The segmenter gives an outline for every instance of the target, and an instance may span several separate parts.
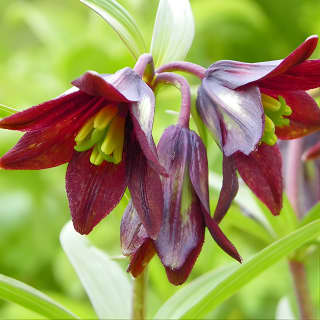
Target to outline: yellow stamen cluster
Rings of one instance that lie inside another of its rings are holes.
[[[262,139],[263,142],[269,145],[274,145],[277,141],[277,137],[275,133],[276,127],[281,127],[290,125],[290,120],[285,116],[291,116],[292,112],[291,108],[287,105],[285,99],[279,95],[278,100],[272,97],[262,93],[261,97],[264,110],[265,114],[265,124],[264,133]]]
[[[90,162],[95,165],[100,165],[104,160],[110,162],[117,164],[121,162],[124,142],[125,121],[125,117],[119,114],[119,108],[115,105],[111,104],[104,107],[94,116],[88,120],[80,130],[75,138],[76,145],[75,150],[79,152],[86,151],[92,148],[90,159]]]

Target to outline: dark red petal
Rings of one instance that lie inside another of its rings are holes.
[[[209,125],[209,129],[215,126],[217,121],[211,118],[212,111],[206,112],[206,109],[215,109],[218,114],[225,129],[225,133],[223,137],[223,150],[225,155],[229,156],[238,151],[248,154],[253,151],[260,140],[263,132],[264,120],[264,113],[261,101],[260,91],[257,87],[253,86],[239,90],[232,90],[220,84],[214,77],[204,78],[202,82],[203,94],[207,96],[203,101],[204,105],[200,109],[200,114],[204,122]],[[217,134],[214,130],[212,133]]]
[[[60,165],[70,160],[72,156],[75,143],[74,139],[78,131],[88,118],[89,118],[100,108],[100,103],[97,99],[93,99],[89,104],[83,106],[79,109],[69,114],[58,122],[51,126],[42,129],[29,131],[20,139],[16,146],[5,154],[0,160],[0,167],[7,169],[14,169],[33,170],[44,169]]]
[[[131,256],[131,260],[129,265],[127,269],[127,272],[129,272],[135,277],[139,276],[144,270],[145,268],[156,252],[152,240],[149,238],[144,241],[144,242],[135,253]]]
[[[91,152],[90,150],[86,152],[74,152],[73,156],[68,166],[66,177],[66,187],[73,223],[76,230],[82,234],[88,234],[96,224],[100,222],[105,216],[111,212],[121,199],[126,188],[127,184],[125,165],[125,159],[120,164],[116,165],[105,161],[99,166],[92,165],[89,160]]]
[[[320,157],[320,141],[313,146],[304,152],[302,156],[302,159],[305,161],[317,159]]]
[[[300,64],[293,67],[285,73],[278,75],[274,77],[259,81],[259,86],[263,88],[267,88],[271,90],[293,91],[296,90],[307,90],[319,87],[320,85],[320,60],[312,60],[308,61],[305,61]]]
[[[276,132],[277,136],[281,139],[292,139],[301,137],[320,129],[320,109],[314,99],[307,93],[303,91],[288,91],[279,93],[279,94],[285,98],[287,105],[289,105],[293,112],[288,118],[290,119],[290,125],[282,127],[276,127]]]
[[[235,61],[219,61],[209,67],[207,73],[207,77],[213,77],[221,82],[225,86],[231,89],[235,89],[250,84],[256,84],[260,85],[266,78],[271,80],[267,83],[271,85],[274,78],[286,72],[297,65],[308,59],[315,49],[318,41],[318,36],[312,36],[307,39],[285,59],[258,63],[246,63]]]
[[[140,219],[148,233],[149,237],[155,239],[159,232],[162,220],[163,200],[163,196],[161,183],[159,175],[150,167],[148,162],[140,148],[139,143],[133,138],[128,144],[128,167],[127,171],[128,175],[128,185],[132,198],[133,204],[138,213]]]
[[[120,233],[121,244],[123,255],[129,256],[133,254],[141,247],[144,242],[148,237],[147,233],[131,201],[130,202],[125,211],[121,220]]]
[[[144,82],[140,84],[140,99],[137,103],[132,103],[129,109],[134,129],[135,134],[139,142],[140,146],[144,153],[150,164],[158,173],[164,175],[168,175],[163,167],[159,162],[157,153],[154,141],[152,135],[152,131],[154,115],[155,102],[155,98],[153,92]]]
[[[214,217],[214,221],[219,224],[227,212],[232,202],[238,191],[239,186],[238,183],[238,178],[237,176],[233,158],[223,156],[223,182],[218,201],[217,206],[215,210]]]
[[[78,90],[79,91],[64,95],[28,109],[17,113],[4,119],[0,120],[0,128],[25,131],[28,130],[36,130],[51,126],[67,117],[71,113],[78,113],[89,104],[93,104],[98,100]]]
[[[169,178],[162,178],[164,197],[164,213],[163,222],[158,237],[155,241],[155,246],[159,256],[168,273],[169,279],[175,284],[179,284],[186,280],[200,251],[203,242],[204,232],[204,224],[200,202],[193,188],[189,174],[190,149],[189,142],[189,130],[176,126],[170,126],[164,133],[158,145],[158,149],[160,160],[169,174]]]
[[[253,152],[248,156],[237,152],[234,157],[236,166],[241,177],[248,186],[261,201],[269,208],[273,215],[278,215],[282,207],[282,194],[283,190],[282,167],[282,161],[280,152],[277,145],[271,146],[262,143],[257,150]]]
[[[206,225],[210,232],[212,236],[219,246],[228,254],[235,259],[241,263],[242,260],[239,254],[236,249],[233,245],[224,234],[215,221],[205,212],[205,221]]]

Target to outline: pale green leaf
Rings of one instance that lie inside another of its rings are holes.
[[[160,0],[157,12],[153,33],[151,47],[151,53],[153,56],[156,67],[175,60],[183,60],[186,56],[192,44],[194,33],[194,21],[192,11],[189,0]]]
[[[204,275],[180,290],[163,305],[155,316],[155,319],[201,319],[206,315],[252,280],[281,259],[287,256],[293,251],[320,235],[320,221],[314,221],[282,238],[268,246],[245,262],[241,265],[236,266],[234,270],[222,272],[214,277],[207,274]],[[172,304],[180,307],[177,309],[172,307]],[[194,287],[190,290],[190,286]]]
[[[11,115],[17,112],[18,112],[18,111],[12,108],[5,106],[1,104],[0,105],[0,118],[3,118]]]
[[[110,259],[107,254],[96,248],[91,245],[85,236],[82,236],[75,231],[71,221],[65,225],[61,232],[60,239],[63,248],[80,279],[99,318],[102,319],[125,319],[129,318],[131,310],[131,285],[124,271],[118,265],[118,264]]]
[[[0,274],[0,298],[20,305],[27,309],[31,310],[41,315],[51,319],[78,319],[78,317],[51,299],[50,297],[26,284],[16,280]]]
[[[297,216],[296,215],[286,195],[284,193],[283,198],[283,206],[278,216],[273,216],[267,207],[257,198],[256,199],[259,206],[265,217],[275,233],[277,238],[286,235],[295,230],[298,224]]]
[[[319,202],[311,208],[306,214],[301,221],[300,224],[302,226],[313,221],[317,219],[320,219],[320,202]]]
[[[124,43],[130,51],[133,56],[137,59],[140,55],[146,51],[145,43],[142,35],[135,21],[125,8],[122,7],[117,1],[113,0],[79,0],[93,10],[105,20],[113,29],[119,36]]]

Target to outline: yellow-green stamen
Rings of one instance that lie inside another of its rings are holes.
[[[289,126],[290,120],[284,117],[291,116],[292,110],[286,103],[285,99],[281,95],[276,99],[272,97],[262,93],[261,98],[265,114],[265,126],[264,133],[262,139],[263,142],[269,145],[274,145],[277,141],[277,137],[275,133],[275,128],[280,127]]]
[[[117,164],[122,161],[122,157],[124,141],[125,117],[123,114],[119,114],[119,110],[116,105],[110,104],[103,108],[93,117],[88,120],[80,130],[75,139],[76,143],[75,150],[79,152],[87,151],[87,150],[92,149],[90,157],[90,162],[97,166],[101,164],[105,161]]]

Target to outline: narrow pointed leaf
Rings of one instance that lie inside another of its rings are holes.
[[[1,104],[0,105],[0,118],[3,118],[11,115],[17,112],[19,111],[14,109]]]
[[[204,275],[180,290],[165,303],[155,315],[154,319],[203,319],[206,315],[256,277],[274,264],[311,240],[320,236],[320,221],[315,221],[291,233],[287,236],[273,243],[252,257],[245,263],[232,269],[233,265],[228,269],[217,274],[215,270]],[[179,306],[173,308],[172,305]]]
[[[0,298],[20,305],[25,308],[33,311],[49,319],[78,319],[78,317],[54,301],[49,297],[43,293],[26,284],[11,278],[7,277],[4,275],[0,274]]]
[[[308,211],[299,224],[301,226],[302,226],[313,221],[319,219],[320,221],[320,202],[319,202],[315,205]]]
[[[127,47],[133,56],[137,59],[140,55],[146,51],[144,42],[143,37],[135,21],[132,16],[128,13],[126,9],[121,6],[117,1],[113,0],[79,0],[93,10],[105,20],[113,29],[116,32]]]
[[[63,248],[80,279],[99,318],[100,319],[127,319],[130,317],[131,303],[131,285],[123,270],[113,261],[109,258],[107,254],[90,245],[86,237],[78,234],[74,229],[71,222],[68,222],[62,230],[60,236],[60,240]]]
[[[155,66],[159,66],[174,60],[183,60],[186,56],[191,46],[194,35],[194,21],[192,11],[189,0],[160,0],[153,32],[151,48],[151,54],[154,56]]]

